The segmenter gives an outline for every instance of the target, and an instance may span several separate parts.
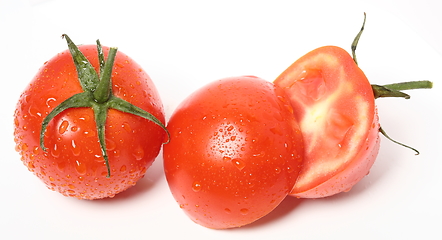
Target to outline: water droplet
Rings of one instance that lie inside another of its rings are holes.
[[[28,145],[26,143],[22,143],[24,144],[21,144],[21,148],[23,151],[27,151],[28,149]]]
[[[66,131],[69,125],[69,122],[65,120],[60,124],[59,129],[58,129],[60,134],[64,134]]]
[[[33,154],[38,154],[39,148],[38,146],[35,146],[33,150]]]
[[[275,171],[278,175],[279,174],[281,173],[281,168],[277,167],[276,166]]]
[[[77,159],[75,167],[78,174],[82,175],[86,174],[87,170],[86,164],[83,163],[78,161]]]
[[[27,168],[28,167],[30,171],[34,171],[32,170],[36,167],[35,166],[33,161],[29,161],[31,162],[28,162]]]
[[[83,115],[85,116],[79,117],[79,120],[84,121],[89,121],[90,117],[87,115]]]
[[[234,128],[231,124],[227,129],[227,131],[232,131]]]
[[[232,162],[236,168],[237,167],[241,172],[242,168],[243,170],[245,166],[245,163],[239,159],[232,159]]]
[[[75,140],[72,139],[71,143],[72,149],[71,149],[74,156],[79,156],[81,152],[80,148],[76,145]]]
[[[58,158],[60,155],[60,151],[57,145],[58,144],[54,144],[54,146],[51,151],[51,155],[55,158]]]
[[[194,192],[198,192],[200,191],[202,187],[200,183],[197,181],[195,181],[192,185],[192,189]]]
[[[232,159],[230,157],[224,156],[223,159],[225,161],[229,161]]]
[[[227,214],[231,214],[231,210],[228,208],[226,208],[224,209]]]
[[[86,137],[94,137],[96,134],[96,132],[91,130],[86,130],[83,132]]]
[[[55,103],[56,99],[54,98],[48,98],[46,101],[46,106],[49,108],[51,108],[55,107],[54,101]]]
[[[270,128],[270,130],[273,134],[281,136],[283,135],[283,131],[282,130],[279,126],[277,127]]]
[[[140,147],[136,148],[132,155],[134,156],[136,160],[141,160],[144,156],[144,150],[139,146]]]
[[[121,172],[125,172],[127,169],[126,165],[122,165],[124,166],[121,166],[120,171]]]
[[[263,151],[259,152],[261,153],[257,153],[253,154],[253,157],[263,157],[267,154]]]
[[[66,162],[64,161],[60,161],[57,163],[57,167],[60,171],[64,171],[64,170],[66,166]]]
[[[114,157],[119,157],[120,155],[120,151],[119,150],[115,150],[113,151]]]
[[[106,147],[108,151],[111,151],[115,149],[116,148],[116,144],[113,140],[109,139],[106,139]]]
[[[289,174],[293,173],[294,169],[293,167],[289,166],[287,167],[287,171]]]
[[[247,215],[249,211],[247,208],[242,208],[240,211],[241,214],[243,215]]]
[[[35,117],[39,116],[37,117],[40,117],[43,115],[39,112],[38,108],[37,108],[32,104],[29,108],[29,110],[28,111],[31,116]]]
[[[70,184],[67,186],[71,189],[75,189],[75,186],[71,184]]]
[[[132,130],[130,126],[127,122],[126,122],[122,124],[122,128],[126,130],[128,132],[132,132]]]

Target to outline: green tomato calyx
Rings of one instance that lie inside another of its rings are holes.
[[[107,169],[107,177],[109,178],[111,175],[110,165],[107,153],[105,139],[105,126],[107,117],[108,109],[115,109],[127,113],[139,116],[153,122],[162,128],[167,133],[168,139],[166,143],[170,141],[170,135],[163,123],[150,113],[124,100],[113,95],[112,90],[112,81],[111,76],[114,63],[117,52],[117,48],[110,48],[107,59],[105,60],[100,41],[96,41],[97,45],[99,64],[99,74],[89,61],[67,35],[63,34],[62,36],[66,41],[77,71],[79,81],[82,88],[83,92],[74,95],[61,103],[50,112],[43,120],[40,135],[40,146],[44,151],[48,151],[44,144],[44,138],[47,127],[51,120],[66,109],[72,108],[89,107],[93,109],[100,147],[104,158]]]

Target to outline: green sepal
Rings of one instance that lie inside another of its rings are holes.
[[[71,108],[88,107],[92,107],[93,101],[93,97],[91,92],[83,92],[74,95],[64,101],[52,110],[44,119],[42,123],[42,125],[40,133],[40,147],[45,151],[47,150],[45,146],[44,145],[44,134],[46,130],[47,126],[52,119],[65,110]]]
[[[99,64],[99,70],[100,68],[99,75],[101,76],[103,73],[105,62],[104,55],[103,53],[101,44],[99,40],[96,40],[98,56]]]
[[[71,54],[76,68],[80,84],[84,92],[85,91],[94,92],[98,84],[98,75],[96,71],[89,61],[72,41],[65,33],[61,36],[66,39]]]
[[[101,104],[94,104],[93,107],[96,125],[98,137],[102,154],[106,164],[108,175],[107,173],[107,178],[109,178],[111,173],[110,165],[108,157],[106,148],[105,133],[105,126],[107,118],[107,113],[108,109],[107,105]]]
[[[413,150],[416,154],[414,155],[418,155],[421,153],[416,149],[414,148],[399,142],[391,138],[385,131],[382,127],[379,127],[379,132],[385,137],[394,143],[407,148]]]
[[[143,118],[151,121],[159,126],[164,130],[165,130],[168,137],[166,142],[163,144],[166,144],[170,142],[170,134],[164,124],[154,116],[150,113],[126,101],[120,98],[113,96],[111,96],[111,97],[107,103],[108,107],[114,109],[127,113],[142,117]]]
[[[374,98],[377,99],[377,98],[392,97],[396,97],[408,99],[411,97],[409,95],[400,91],[388,88],[389,87],[373,84],[371,86],[374,94]]]

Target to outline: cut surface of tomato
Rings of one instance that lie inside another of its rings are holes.
[[[305,144],[305,157],[304,164],[299,177],[291,194],[300,197],[323,197],[332,195],[351,188],[355,183],[350,176],[356,171],[358,176],[365,176],[374,161],[376,154],[364,154],[373,152],[377,153],[379,146],[377,134],[378,130],[378,123],[375,111],[374,96],[371,86],[365,75],[346,51],[341,48],[333,46],[326,46],[314,50],[305,55],[295,62],[274,81],[276,85],[284,89],[289,97],[296,117],[299,121]],[[332,188],[321,187],[328,181],[335,180],[338,175],[340,180],[335,182]],[[368,169],[359,167],[362,165],[369,165]],[[372,131],[376,136],[368,135]],[[360,162],[355,166],[354,162]]]

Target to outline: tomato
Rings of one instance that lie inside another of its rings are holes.
[[[364,74],[349,54],[341,48],[333,46],[327,46],[313,50],[296,61],[275,80],[274,84],[282,88],[289,97],[295,116],[299,121],[305,145],[305,160],[297,181],[290,195],[305,198],[313,198],[330,196],[340,192],[347,191],[368,173],[376,158],[379,148],[379,126],[372,87]]]
[[[51,119],[46,118],[63,102],[76,94],[88,92],[83,89],[76,68],[73,60],[72,51],[66,50],[45,63],[19,98],[15,112],[15,135],[16,147],[25,166],[45,183],[49,189],[57,191],[64,195],[84,199],[96,199],[110,197],[134,185],[143,176],[158,154],[165,137],[165,132],[157,123],[129,113],[114,109],[119,107],[112,106],[111,101],[106,101],[101,105],[93,102],[92,107],[69,108],[62,111]],[[125,105],[137,109],[135,105],[151,114],[164,124],[164,110],[158,93],[152,81],[143,69],[134,60],[120,51],[115,56],[114,64],[109,67],[109,75],[112,74],[112,82],[107,91],[110,99],[131,102]],[[83,54],[93,67],[92,71],[101,77],[105,72],[99,73],[99,56],[96,45],[81,45],[74,54]],[[104,116],[96,113],[105,107],[103,127],[105,151],[100,147],[100,127],[97,127],[97,116]],[[104,57],[108,56],[111,48],[103,47]],[[40,144],[40,132],[44,133],[44,145]],[[42,126],[45,119],[49,121],[46,128]],[[104,156],[108,157],[108,165],[105,160]],[[71,43],[70,48],[76,46]]]
[[[256,77],[243,76],[223,79],[210,83],[192,94],[180,104],[171,117],[167,127],[170,133],[170,143],[165,145],[163,151],[165,175],[171,191],[178,204],[193,221],[208,228],[221,229],[239,227],[255,221],[273,210],[290,192],[296,180],[303,158],[304,146],[298,123],[294,117],[292,109],[283,91],[271,83]]]

